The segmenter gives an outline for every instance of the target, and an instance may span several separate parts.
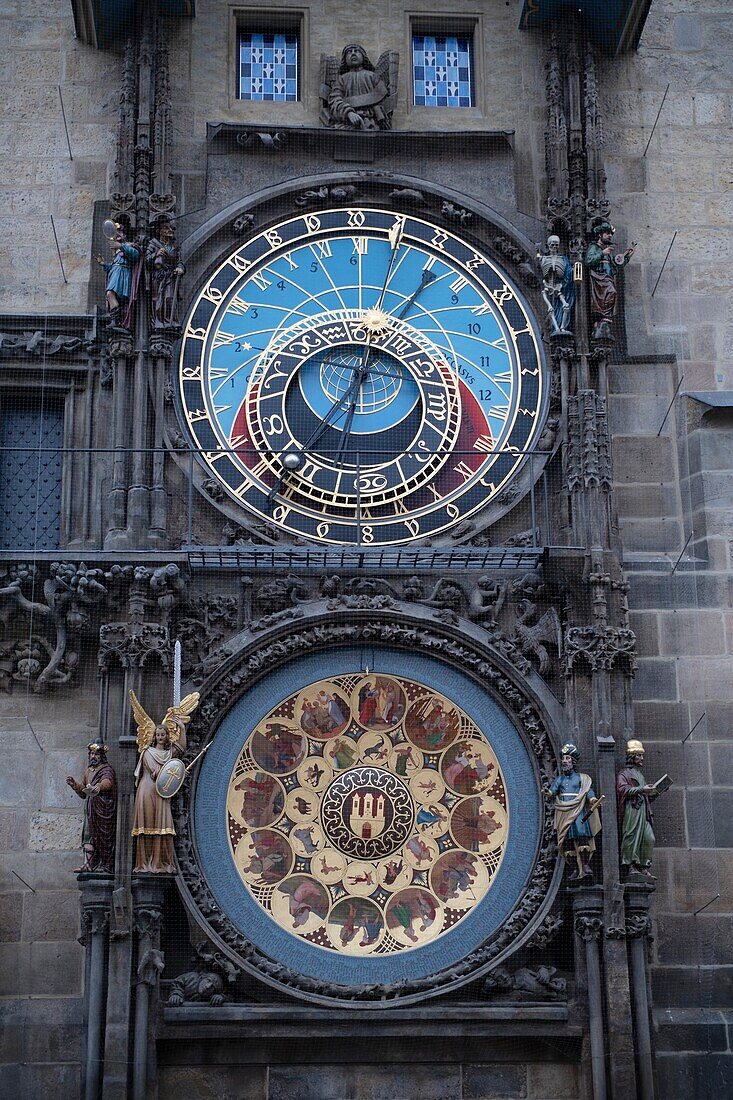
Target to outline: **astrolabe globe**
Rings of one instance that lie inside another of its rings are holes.
[[[356,396],[356,409],[361,414],[374,413],[385,409],[399,393],[402,383],[401,365],[389,355],[373,352],[367,356],[366,348],[350,347],[346,346],[329,351],[322,357],[320,377],[322,388],[329,400],[334,403],[345,398],[354,380],[355,372],[361,369],[366,355],[366,375]]]

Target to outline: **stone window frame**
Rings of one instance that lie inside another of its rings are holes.
[[[310,84],[309,43],[309,11],[306,7],[294,8],[284,3],[267,5],[257,4],[248,5],[240,2],[229,6],[229,109],[243,121],[293,122],[305,112]],[[240,60],[240,35],[243,30],[278,31],[296,32],[298,37],[298,98],[294,100],[257,100],[241,98],[239,94]]]
[[[483,108],[485,92],[483,53],[483,17],[480,11],[459,11],[445,12],[421,10],[406,10],[407,74],[405,94],[405,108],[408,115],[423,122],[430,120],[435,124],[448,123],[453,126],[462,118],[469,122],[484,117],[485,112]],[[453,34],[471,39],[471,78],[473,105],[460,107],[427,106],[414,104],[413,45],[413,37],[417,34],[429,34],[440,35]]]

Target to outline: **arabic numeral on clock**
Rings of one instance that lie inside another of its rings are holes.
[[[487,401],[491,399],[492,395],[492,389],[487,389],[481,388],[479,392],[480,392],[480,400]]]
[[[476,335],[480,334],[481,330],[481,325],[476,322],[472,322],[467,325],[467,330],[470,335]]]
[[[325,538],[328,534],[330,529],[330,525],[326,522],[322,522],[317,525],[316,531],[319,538]]]
[[[490,367],[490,357],[487,355],[482,355],[480,358],[480,364],[482,368],[487,369]]]
[[[366,525],[361,528],[361,541],[365,544],[369,545],[369,544],[373,543],[374,539],[373,529],[370,525]]]
[[[413,519],[403,520],[405,526],[410,533],[413,537],[417,537],[420,531],[420,525],[418,521]]]

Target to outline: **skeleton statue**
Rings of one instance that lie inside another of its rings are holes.
[[[537,245],[537,255],[542,275],[542,296],[545,303],[552,335],[571,335],[569,326],[571,313],[575,300],[575,290],[572,265],[568,257],[560,252],[560,237],[551,234],[547,239],[547,253],[542,252],[541,247]]]
[[[374,67],[362,45],[350,44],[343,49],[340,61],[336,57],[321,55],[321,119],[324,125],[339,129],[370,131],[391,129],[396,96],[399,54],[391,51],[383,52]]]

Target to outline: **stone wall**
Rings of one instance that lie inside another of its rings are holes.
[[[0,311],[11,313],[77,313],[86,311],[91,258],[93,204],[106,197],[108,169],[112,163],[119,96],[119,59],[112,53],[101,53],[75,40],[71,5],[65,0],[4,0],[0,7],[0,260]],[[63,102],[73,159],[70,155],[61,111]],[[66,281],[57,254],[53,225],[57,235]]]
[[[184,1094],[188,1097],[235,1096],[240,1100],[337,1100],[404,1100],[418,1096],[425,1100],[508,1100],[515,1097],[527,1100],[575,1100],[579,1095],[578,1067],[570,1065],[534,1063],[515,1065],[504,1062],[448,1065],[421,1061],[395,1065],[333,1065],[207,1066],[205,1070],[165,1067],[160,1074],[160,1100],[174,1100]]]
[[[79,1087],[83,1009],[83,950],[79,943],[79,895],[73,870],[81,863],[82,803],[64,781],[69,773],[80,779],[85,765],[86,745],[98,729],[94,680],[87,686],[53,699],[27,695],[21,685],[0,700],[0,887],[0,1093],[20,1097],[57,1095],[60,1100],[77,1096]]]
[[[504,211],[520,209],[530,216],[526,231],[534,233],[540,214],[540,179],[543,168],[544,78],[541,40],[519,35],[515,5],[494,4],[489,14],[484,4],[469,5],[465,11],[478,19],[476,34],[479,73],[476,108],[457,110],[415,108],[411,104],[410,5],[377,1],[345,7],[330,0],[319,0],[308,6],[303,25],[304,74],[302,103],[256,103],[237,99],[234,93],[235,12],[263,6],[212,0],[194,21],[170,21],[170,63],[176,143],[173,158],[174,181],[179,197],[181,239],[208,217],[257,189],[314,172],[338,171],[340,165],[314,147],[306,154],[285,148],[262,157],[240,149],[234,157],[223,157],[207,143],[207,123],[258,123],[291,126],[319,126],[320,54],[338,55],[347,42],[361,42],[374,62],[383,50],[396,50],[400,53],[399,97],[393,120],[394,131],[421,131],[432,135],[453,127],[472,132],[492,130],[513,132],[508,168],[504,154],[486,163],[486,155],[447,159],[439,153],[396,147],[363,169],[401,172],[458,189]],[[439,0],[429,0],[418,9],[423,14],[447,12]],[[275,3],[268,10],[297,10],[297,5]]]
[[[724,390],[733,385],[731,349],[732,279],[722,254],[731,236],[733,172],[729,142],[733,86],[729,62],[733,31],[733,14],[729,3],[703,0],[692,7],[681,0],[655,0],[638,51],[605,71],[607,164],[613,213],[623,239],[638,238],[639,250],[625,280],[630,358],[611,370],[610,421],[613,429],[616,492],[624,559],[629,571],[632,624],[639,642],[639,666],[634,689],[636,732],[648,749],[647,775],[654,778],[667,771],[676,783],[657,807],[656,897],[652,981],[656,1009],[659,1095],[670,1100],[710,1095],[712,1085],[726,1090],[733,1079],[733,1043],[726,1027],[733,998],[733,760],[730,737],[733,726],[733,585],[730,535],[733,531],[733,419],[727,407],[716,410],[682,395],[687,391]],[[670,243],[669,261],[658,278]]]

